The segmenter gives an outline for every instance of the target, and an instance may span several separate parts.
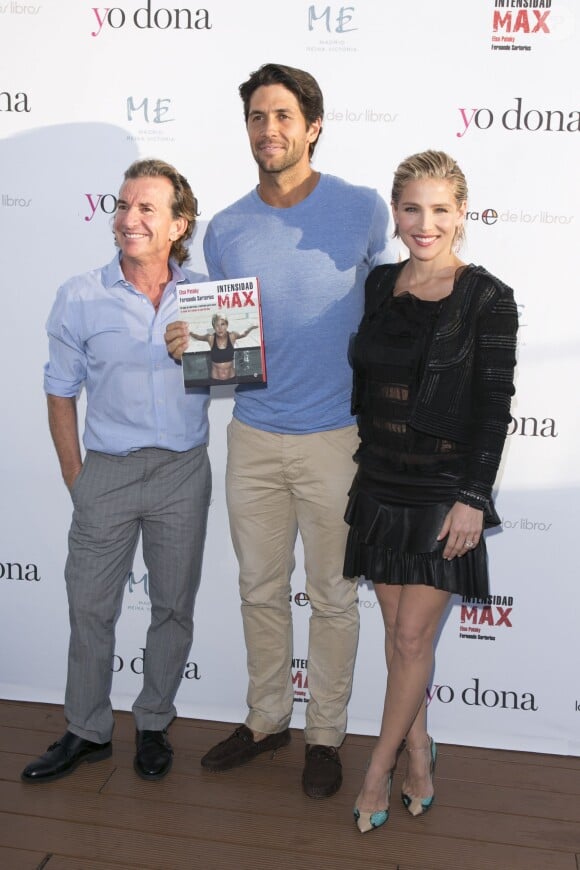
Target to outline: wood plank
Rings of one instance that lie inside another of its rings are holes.
[[[47,842],[49,851],[70,859],[77,858],[77,870],[85,870],[84,861],[88,859],[103,864],[112,870],[122,866],[134,867],[147,870],[190,870],[194,866],[209,870],[221,870],[234,867],[243,870],[273,870],[313,870],[313,867],[336,866],[331,855],[329,864],[324,864],[325,856],[318,853],[313,862],[311,856],[298,854],[293,850],[289,852],[271,845],[269,837],[254,836],[250,845],[225,842],[220,839],[220,824],[212,826],[214,839],[193,840],[183,832],[172,836],[153,834],[147,831],[128,831],[122,828],[75,824],[49,819],[0,814],[0,837],[9,839],[11,843],[33,837]],[[355,870],[370,870],[367,861],[355,859],[348,865]],[[382,858],[381,865],[386,870],[396,870],[396,864]],[[562,865],[554,870],[569,870]],[[6,819],[8,831],[2,830]]]
[[[561,820],[580,823],[580,801],[573,800],[567,795],[556,792],[547,793],[506,787],[493,784],[476,785],[443,781],[436,778],[436,807],[468,808],[481,812],[527,815],[533,818]],[[264,785],[264,775],[246,768],[248,776],[240,777],[241,770],[215,775],[193,770],[185,771],[177,763],[172,773],[165,782],[165,799],[177,802],[183,800],[196,802],[196,794],[202,794],[203,805],[218,808],[235,809],[242,805],[251,811],[260,812]],[[103,788],[102,793],[147,800],[147,786],[129,769],[118,767]],[[268,784],[278,807],[290,813],[297,802],[292,795],[300,790],[297,772],[284,773],[276,767],[275,780]],[[330,804],[321,801],[321,813],[324,806],[330,806],[329,813],[335,813],[337,804],[347,813],[354,802],[362,777],[345,769],[343,788]],[[402,778],[399,774],[394,780],[393,793],[393,805],[399,800]],[[304,808],[301,802],[296,812],[302,813]],[[269,775],[274,778],[273,770]]]
[[[346,827],[340,841],[330,844],[321,831],[292,831],[292,846],[290,850],[279,844],[277,835],[282,832],[282,824],[273,829],[252,825],[252,844],[224,842],[220,837],[225,831],[221,819],[209,829],[217,839],[190,839],[182,833],[173,836],[153,834],[149,831],[128,831],[121,828],[67,823],[59,820],[0,814],[0,837],[14,848],[32,839],[45,841],[48,851],[61,855],[106,863],[112,870],[120,864],[147,870],[191,870],[192,863],[207,870],[222,870],[235,867],[243,870],[309,870],[317,868],[364,870],[377,867],[392,870],[401,866],[423,870],[452,870],[468,867],[472,870],[576,870],[574,856],[552,851],[508,846],[503,847],[483,842],[473,845],[466,841],[438,837],[436,842],[423,834],[403,835],[394,830],[381,829],[362,838],[353,825]],[[350,846],[348,855],[341,847],[348,842]]]
[[[135,864],[125,864],[95,861],[87,858],[82,858],[82,866],[79,862],[79,859],[66,856],[51,854],[49,862],[42,868],[34,868],[34,870],[135,870]]]
[[[504,760],[499,751],[493,751],[489,758],[478,749],[473,756],[457,755],[455,747],[440,745],[436,779],[493,785],[505,778],[515,782],[514,760]],[[574,764],[568,765],[567,757],[555,756],[552,766],[545,764],[545,757],[522,752],[522,759],[517,765],[517,788],[538,791],[553,791],[580,796],[580,778]],[[185,727],[172,727],[170,736],[176,752],[176,764],[196,766],[201,756],[213,743],[229,733],[221,729],[200,729],[189,724]],[[39,738],[38,732],[25,729],[1,726],[0,731],[0,746],[4,751],[25,755],[24,764],[44,751],[49,743],[61,736],[62,731],[53,732],[50,736]],[[113,759],[123,764],[134,752],[134,731],[127,713],[123,728],[115,729]],[[362,780],[369,753],[369,747],[360,748],[349,736],[341,752],[344,769],[359,770]],[[303,742],[300,732],[293,732],[293,742],[277,754],[280,764],[302,764]],[[404,759],[399,761],[399,773],[404,769]],[[514,753],[505,753],[512,757]]]
[[[436,804],[431,814],[414,820],[403,809],[399,795],[404,758],[395,777],[391,817],[385,827],[362,838],[352,821],[352,807],[375,739],[359,735],[349,735],[342,750],[344,788],[328,801],[311,801],[302,793],[300,781],[304,755],[304,734],[294,730],[292,743],[272,757],[264,754],[240,769],[211,775],[199,766],[200,756],[212,745],[232,732],[232,724],[176,719],[169,733],[176,752],[172,775],[159,782],[144,782],[133,773],[134,725],[131,713],[117,713],[112,758],[95,765],[81,765],[74,774],[53,783],[30,786],[19,781],[21,769],[64,732],[62,706],[0,701],[0,867],[7,870],[36,870],[45,862],[44,870],[180,870],[194,866],[212,870],[273,870],[445,870],[580,870],[580,759],[460,746],[441,746],[436,775]]]
[[[87,793],[80,802],[78,793],[65,789],[62,781],[38,786],[0,782],[0,811],[105,827],[122,827],[127,830],[144,830],[162,837],[169,831],[188,831],[187,836],[200,840],[213,840],[216,817],[220,820],[220,835],[223,840],[251,847],[256,836],[262,839],[275,829],[277,849],[301,851],[294,841],[304,826],[304,819],[308,815],[319,837],[325,840],[330,855],[341,844],[338,854],[357,858],[356,840],[350,835],[355,833],[350,806],[344,807],[344,796],[328,801],[312,802],[297,790],[288,794],[286,804],[276,801],[253,805],[246,799],[233,809],[222,805],[208,806],[206,792],[199,789],[185,802],[175,803],[168,799],[166,786],[169,780],[159,783],[143,783],[143,797],[131,798],[108,794],[105,801],[102,795]],[[459,829],[462,837],[477,843],[491,843],[501,846],[515,846],[572,853],[580,842],[580,824],[557,820],[545,820],[502,813],[487,813],[487,826],[482,829],[480,812],[467,808],[438,806],[436,811],[419,820],[411,818],[398,800],[394,800],[388,830],[410,838],[420,830],[423,835],[431,835],[435,841],[447,837],[451,840]]]
[[[580,771],[580,756],[555,755],[478,747],[442,744],[448,756],[473,761],[480,759],[486,762],[496,762],[522,764],[531,763],[552,768],[562,768]],[[63,733],[66,728],[62,706],[32,702],[0,701],[2,708],[2,726],[30,729],[36,728],[40,731],[46,731],[55,739]],[[171,726],[171,738],[178,741],[183,734],[193,752],[202,754],[214,743],[230,734],[235,725],[207,720],[177,718]],[[353,759],[361,758],[365,765],[374,738],[363,735],[348,734],[344,746],[350,749]],[[124,711],[115,711],[116,725],[114,739],[132,740],[134,725],[131,713]],[[303,746],[303,737],[301,731],[293,730],[293,738]]]
[[[43,853],[39,851],[34,851],[27,849],[12,849],[0,845],[0,867],[4,870],[37,870],[47,856]]]

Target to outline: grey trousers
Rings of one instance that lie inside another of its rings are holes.
[[[138,730],[163,730],[176,715],[174,701],[192,643],[194,602],[201,575],[201,565],[211,487],[211,473],[205,445],[182,453],[149,447],[122,457],[89,451],[71,492],[74,508],[65,573],[71,630],[64,712],[71,732],[86,739],[101,743],[110,740],[114,724],[110,699],[116,623],[120,612],[125,585],[141,531],[144,562],[148,572],[151,617],[144,658],[143,687],[132,709]]]

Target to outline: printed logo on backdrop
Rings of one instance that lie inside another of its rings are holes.
[[[291,592],[289,601],[299,608],[302,608],[310,604],[310,600],[308,594],[303,591],[292,594]],[[376,598],[364,598],[359,596],[359,601],[358,603],[360,611],[371,611],[379,607]]]
[[[375,597],[371,598],[364,598],[359,595],[359,611],[364,612],[371,611],[378,608],[378,602]]]
[[[174,142],[175,138],[165,125],[171,124],[176,120],[171,99],[166,97],[140,95],[136,97],[131,95],[126,98],[126,119],[129,124],[137,128],[134,133],[127,134],[127,140],[135,142]]]
[[[28,3],[21,3],[16,0],[10,0],[10,2],[0,3],[0,14],[7,15],[13,15],[23,17],[33,17],[37,15],[42,8],[42,6]]]
[[[114,214],[117,208],[117,195],[110,193],[85,193],[83,195],[86,201],[83,211],[83,221],[90,222],[96,217],[105,215],[108,219]],[[199,208],[197,198],[194,197],[195,216],[198,217],[202,214]]]
[[[572,37],[575,32],[575,18],[571,3],[556,0],[489,0],[490,12],[491,50],[495,52],[510,52],[512,57],[523,56],[535,50],[554,46],[558,52],[562,49],[555,44]]]
[[[355,35],[359,29],[357,7],[336,2],[330,5],[322,2],[317,4],[311,4],[306,7],[306,16],[308,33],[312,41],[306,47],[307,51],[320,53],[357,52],[357,47],[355,43]]]
[[[504,530],[509,531],[521,531],[537,533],[547,533],[552,529],[553,523],[525,517],[515,518],[511,518],[501,517],[501,525]]]
[[[494,641],[509,629],[513,628],[513,617],[514,601],[513,596],[492,595],[482,599],[463,596],[460,611],[459,638],[488,641]]]
[[[9,112],[20,113],[24,112],[29,113],[31,110],[28,93],[22,92],[0,91],[0,112]]]
[[[548,438],[556,438],[560,435],[557,429],[556,422],[553,418],[521,417],[516,417],[512,416],[510,424],[508,426],[507,435],[511,435],[525,437]]]
[[[117,196],[111,193],[101,194],[83,193],[86,200],[83,218],[85,222],[91,222],[95,216],[95,214],[110,217],[115,213],[117,206]]]
[[[490,709],[519,711],[524,712],[537,712],[540,708],[536,701],[535,695],[531,692],[489,686],[478,677],[472,677],[471,685],[457,689],[447,684],[434,684],[426,689],[426,702],[428,707],[431,703],[439,703],[447,705],[454,703],[461,703],[469,707],[482,707]]]
[[[291,592],[290,597],[290,602],[292,602],[297,606],[301,608],[306,606],[310,604],[310,600],[308,594],[304,590],[293,595]]]
[[[308,687],[308,680],[307,671],[308,661],[305,659],[292,658],[292,680],[294,695],[294,701],[301,703],[307,703],[310,698]]]
[[[139,648],[139,652],[136,656],[126,655],[114,654],[111,669],[113,673],[118,673],[124,670],[129,671],[138,676],[142,676],[146,652],[145,648]],[[198,664],[192,661],[186,663],[181,679],[192,680],[201,680],[202,678]]]
[[[40,575],[38,566],[34,563],[8,562],[0,562],[0,581],[31,582],[38,582],[42,579]]]
[[[490,0],[493,8],[492,21],[491,50],[503,52],[529,52],[538,45],[538,42],[551,36],[551,14],[552,0]]]
[[[127,611],[134,612],[145,612],[151,610],[151,605],[149,597],[148,573],[144,573],[141,578],[136,577],[132,570],[127,574],[126,583],[126,589],[128,594],[125,605]]]
[[[548,211],[527,212],[521,209],[516,210],[508,209],[502,211],[498,211],[493,208],[486,208],[481,211],[471,210],[466,212],[465,220],[467,225],[471,222],[480,222],[487,226],[493,226],[499,222],[511,224],[517,223],[527,225],[562,225],[571,224],[575,215],[562,215],[554,214]]]
[[[98,37],[106,31],[113,31],[132,28],[139,30],[166,30],[195,31],[212,30],[209,9],[201,8],[195,10],[187,8],[167,8],[150,0],[145,0],[142,6],[134,10],[128,10],[124,7],[91,7],[92,24],[91,37]]]
[[[384,125],[392,124],[398,119],[399,115],[373,107],[364,107],[364,108],[348,106],[338,108],[332,107],[329,111],[325,112],[324,122],[339,123],[371,124]]]
[[[497,211],[492,208],[487,208],[481,211],[467,211],[465,217],[466,222],[480,221],[487,226],[492,226],[497,223],[499,216]]]
[[[543,106],[538,107],[522,97],[514,97],[514,105],[492,109],[487,107],[476,108],[470,107],[458,107],[460,118],[456,137],[461,138],[469,132],[475,135],[476,131],[483,133],[495,128],[503,129],[508,132],[529,133],[549,132],[554,133],[569,133],[580,132],[580,111],[561,107],[551,108]]]
[[[526,306],[524,303],[516,303],[518,320],[518,325],[519,331],[528,326],[525,310]],[[523,334],[518,335],[518,342],[520,346],[527,345]]]
[[[2,193],[0,196],[0,204],[2,208],[28,208],[33,200],[27,197],[23,197],[12,193]]]

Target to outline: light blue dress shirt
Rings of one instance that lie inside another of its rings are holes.
[[[179,319],[176,297],[176,284],[207,280],[204,276],[183,269],[171,260],[172,279],[165,289],[157,312],[149,299],[130,284],[122,274],[119,254],[108,265],[68,280],[59,290],[47,322],[49,341],[49,362],[45,365],[44,388],[47,394],[62,397],[76,397],[85,385],[87,396],[87,408],[83,441],[85,448],[116,455],[124,455],[144,447],[155,447],[181,452],[207,443],[209,390],[205,388],[185,391],[181,366],[168,355],[163,337],[167,323]]]

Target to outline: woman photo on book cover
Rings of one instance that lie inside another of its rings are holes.
[[[189,331],[190,337],[198,341],[205,341],[210,345],[211,378],[215,380],[229,380],[235,377],[234,356],[234,346],[237,341],[245,337],[253,330],[258,328],[257,324],[250,325],[245,331],[241,332],[228,331],[229,321],[223,314],[216,312],[211,319],[213,331],[202,336]]]
[[[512,290],[480,266],[463,263],[456,254],[462,240],[467,203],[467,182],[456,161],[443,152],[428,151],[408,157],[396,170],[391,194],[396,233],[409,250],[409,258],[400,263],[378,266],[369,274],[365,287],[365,313],[349,350],[354,375],[353,410],[357,417],[361,442],[355,458],[358,464],[345,517],[350,527],[343,574],[351,578],[363,577],[373,583],[385,625],[388,680],[381,727],[354,810],[355,822],[362,833],[383,825],[388,819],[392,776],[401,750],[404,763],[401,798],[412,817],[425,813],[434,801],[433,777],[438,748],[427,732],[426,690],[432,678],[435,639],[452,594],[485,599],[489,593],[484,528],[501,524],[491,496],[510,420],[518,316]]]

